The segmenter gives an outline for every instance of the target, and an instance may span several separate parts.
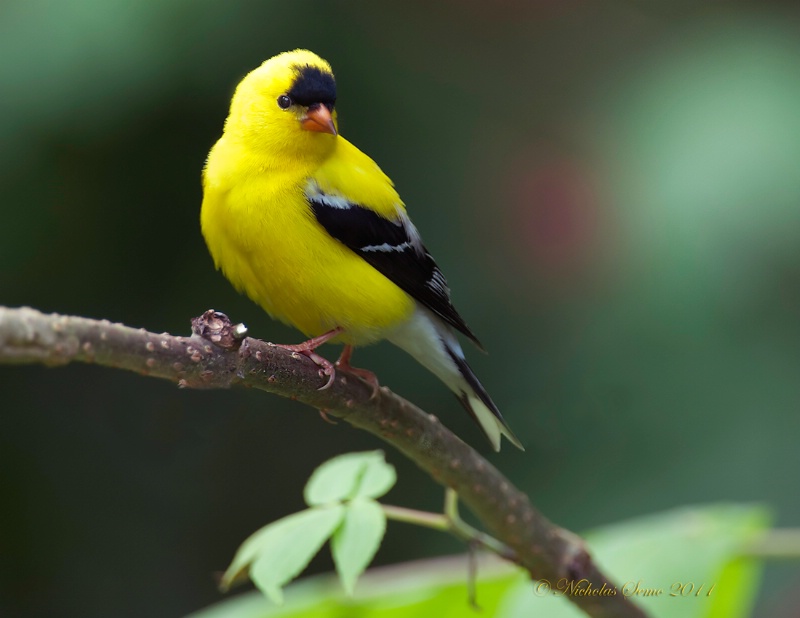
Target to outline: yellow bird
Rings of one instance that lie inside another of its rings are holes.
[[[299,345],[282,346],[305,354],[323,368],[330,384],[336,372],[332,364],[314,352],[326,340],[346,345],[336,366],[376,382],[372,373],[350,367],[352,348],[386,339],[403,349],[444,382],[483,429],[496,451],[504,434],[516,447],[523,448],[467,363],[454,331],[458,331],[481,346],[452,304],[446,280],[421,239],[392,183],[375,162],[337,133],[336,86],[330,65],[311,51],[297,50],[276,55],[248,74],[236,88],[222,136],[210,151],[203,174],[202,232],[215,263],[238,290],[245,293],[274,317],[294,326],[312,339]]]

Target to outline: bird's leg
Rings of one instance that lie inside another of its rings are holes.
[[[323,357],[315,353],[315,349],[339,334],[344,330],[340,327],[339,327],[299,344],[274,344],[278,347],[305,355],[321,368],[324,375],[328,376],[328,381],[321,387],[317,390],[325,390],[331,386],[335,378],[336,371],[334,365],[329,361]]]
[[[363,379],[370,384],[376,389],[380,386],[377,378],[375,374],[369,370],[353,367],[349,364],[352,357],[353,345],[345,345],[336,365],[340,369],[353,374]]]

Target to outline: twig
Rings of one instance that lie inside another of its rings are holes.
[[[466,543],[482,547],[511,562],[519,562],[516,553],[510,548],[493,537],[474,528],[460,518],[457,508],[457,495],[451,488],[446,489],[446,504],[444,513],[434,513],[390,505],[380,504],[388,519],[417,525],[449,533]]]
[[[800,529],[772,529],[757,537],[742,550],[742,554],[747,557],[752,557],[764,559],[784,559],[797,560],[800,556]]]
[[[513,551],[519,564],[535,579],[585,581],[597,588],[614,586],[593,561],[583,542],[575,535],[552,524],[529,503],[528,497],[513,486],[496,468],[448,430],[436,418],[382,387],[375,393],[370,385],[351,375],[340,373],[329,390],[317,391],[323,380],[316,365],[304,357],[244,335],[222,314],[211,311],[193,320],[193,336],[178,337],[85,318],[45,314],[29,308],[12,309],[0,307],[0,363],[15,364],[37,363],[54,366],[77,362],[101,364],[177,382],[180,387],[207,388],[251,387],[299,400],[374,434],[396,447],[445,487],[451,487],[480,520],[492,536]],[[598,618],[644,617],[644,612],[622,595],[603,597],[572,595],[567,597],[589,615]]]

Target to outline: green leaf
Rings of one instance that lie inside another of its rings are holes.
[[[360,578],[354,597],[346,596],[337,575],[321,575],[304,578],[290,584],[285,590],[285,602],[281,607],[271,603],[258,591],[236,595],[193,614],[189,618],[341,618],[345,616],[363,618],[402,618],[414,616],[435,616],[439,618],[492,618],[498,605],[511,586],[519,582],[531,583],[529,576],[517,567],[489,554],[477,554],[479,580],[477,600],[482,610],[478,613],[470,606],[465,584],[468,571],[468,558],[464,554],[370,569]]]
[[[386,462],[381,451],[381,455],[380,459],[376,458],[368,461],[359,483],[356,488],[355,497],[376,498],[380,497],[387,493],[394,485],[397,479],[395,468]]]
[[[695,589],[686,596],[643,597],[636,600],[655,618],[741,618],[749,616],[759,583],[760,560],[741,557],[742,548],[763,532],[769,517],[760,506],[723,504],[683,508],[636,519],[600,529],[586,536],[593,556],[619,588],[628,581],[640,581],[648,589],[664,588],[667,596],[674,582],[695,583]],[[325,575],[303,579],[285,588],[286,603],[278,608],[258,593],[240,595],[192,615],[192,618],[337,618],[343,616],[358,616],[362,618],[398,618],[402,616],[436,616],[440,618],[459,618],[473,615],[480,618],[528,618],[533,616],[586,618],[565,597],[541,592],[524,571],[491,555],[478,554],[477,603],[483,610],[477,615],[469,606],[466,581],[467,561],[465,556],[414,562],[369,570],[360,577],[353,597],[345,595],[338,576]],[[706,596],[707,586],[697,595],[697,587],[705,581],[717,583],[710,596]]]
[[[242,573],[249,566],[250,578],[270,599],[277,603],[282,603],[282,586],[299,574],[306,566],[340,524],[344,515],[344,507],[340,505],[329,505],[310,509],[285,517],[262,528],[249,537],[241,546],[223,577],[221,586],[225,591]]]
[[[651,615],[660,618],[745,618],[754,601],[759,579],[758,562],[738,557],[742,549],[765,529],[769,518],[764,508],[747,505],[714,505],[678,509],[613,525],[586,536],[592,554],[616,585],[617,594],[626,595]],[[500,614],[504,618],[543,615],[553,618],[578,618],[584,615],[566,600],[564,592],[569,593],[565,582],[521,585],[516,595],[510,595],[508,603]]]
[[[314,506],[352,499],[357,496],[378,497],[386,493],[396,483],[396,475],[394,467],[386,463],[382,450],[358,453],[351,453],[335,457],[324,463],[315,470],[305,487],[304,495],[307,505]]]
[[[728,563],[723,569],[717,581],[717,587],[719,591],[707,615],[703,618],[744,618],[751,615],[750,611],[755,601],[762,569],[761,562],[748,558],[737,558]]]
[[[337,571],[347,594],[352,595],[357,580],[372,560],[379,547],[386,528],[386,517],[379,504],[370,498],[356,498],[347,504],[346,511],[342,524],[333,535],[331,542],[331,549]]]

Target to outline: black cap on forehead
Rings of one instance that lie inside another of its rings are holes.
[[[288,94],[296,104],[307,106],[317,103],[321,103],[331,107],[336,103],[336,87],[334,78],[331,74],[316,67],[306,65],[295,67],[297,76]]]

